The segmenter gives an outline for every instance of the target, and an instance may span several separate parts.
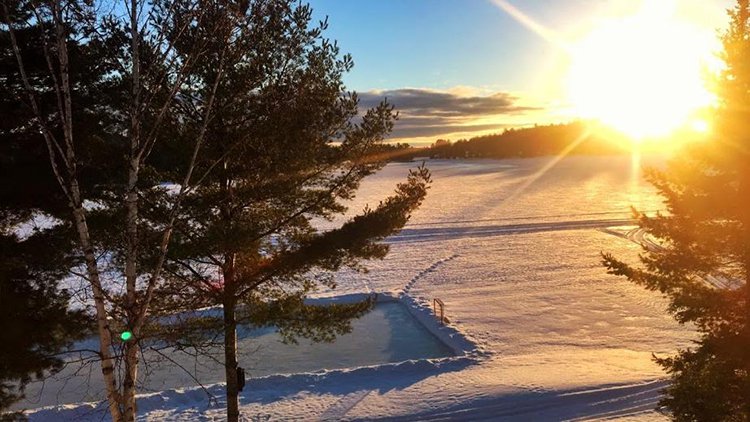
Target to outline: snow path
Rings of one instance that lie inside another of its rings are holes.
[[[651,359],[652,353],[662,356],[689,345],[694,336],[689,327],[679,326],[667,313],[664,299],[622,279],[606,274],[599,255],[604,250],[626,260],[635,260],[642,247],[600,231],[610,225],[631,224],[629,206],[655,211],[662,206],[653,189],[632,171],[629,157],[568,157],[519,195],[509,196],[547,164],[548,158],[521,160],[428,161],[435,182],[425,202],[402,233],[390,239],[391,253],[382,261],[371,262],[368,275],[344,270],[338,276],[338,289],[320,294],[327,297],[365,292],[364,283],[377,292],[389,292],[416,307],[427,305],[432,297],[443,299],[450,323],[445,330],[456,330],[477,346],[477,353],[449,359],[409,361],[396,364],[251,379],[241,397],[242,415],[248,420],[520,420],[666,420],[665,416],[654,410],[666,375]],[[169,390],[139,397],[140,420],[192,421],[224,419],[222,384],[208,386],[220,403],[210,406],[204,392],[193,389]],[[363,184],[360,197],[351,206],[352,214],[386,196],[414,164],[392,164]],[[103,409],[80,405],[42,409],[30,414],[31,421],[100,420]]]
[[[551,231],[589,229],[623,225],[632,223],[632,219],[605,219],[603,220],[565,221],[561,222],[539,223],[508,225],[495,225],[422,229],[405,229],[399,234],[389,238],[389,243],[417,242],[428,241],[440,241],[461,238],[473,238],[490,236],[511,235]]]

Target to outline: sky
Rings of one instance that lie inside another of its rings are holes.
[[[577,117],[570,104],[566,76],[571,60],[567,46],[574,45],[599,28],[635,13],[647,3],[670,4],[670,13],[706,38],[716,40],[717,29],[727,24],[726,9],[732,6],[733,0],[330,0],[310,0],[317,20],[328,15],[329,25],[326,36],[337,41],[343,51],[353,55],[355,67],[345,78],[347,87],[358,92],[364,106],[373,105],[386,96],[400,111],[401,117],[391,139],[418,143],[431,142],[440,137],[454,140],[504,130],[502,128],[570,121]]]

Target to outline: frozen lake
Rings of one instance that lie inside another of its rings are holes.
[[[401,233],[389,239],[392,251],[384,260],[368,263],[369,274],[344,271],[337,275],[338,289],[320,292],[320,296],[375,292],[404,292],[422,304],[438,296],[444,301],[450,324],[488,353],[479,363],[457,369],[427,364],[408,370],[360,370],[335,372],[322,377],[293,377],[252,384],[241,400],[244,415],[270,415],[271,420],[322,420],[395,418],[399,420],[429,419],[494,420],[502,415],[503,420],[623,419],[664,420],[664,416],[653,411],[666,374],[652,361],[652,353],[662,357],[691,344],[692,328],[678,325],[666,312],[666,303],[659,295],[607,273],[600,263],[602,250],[633,262],[641,250],[637,244],[604,232],[605,228],[628,223],[631,205],[648,212],[663,209],[662,201],[642,176],[642,166],[662,166],[664,157],[611,156],[493,160],[428,160],[434,182],[424,203]],[[162,392],[149,405],[149,419],[189,420],[223,418],[222,406],[209,407],[200,392]],[[417,163],[394,163],[365,181],[350,209],[350,216],[386,197]]]

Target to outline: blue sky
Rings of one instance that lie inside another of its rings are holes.
[[[425,0],[348,1],[344,0],[313,0],[312,4],[317,14],[329,16],[329,36],[338,40],[343,49],[355,57],[356,69],[348,78],[348,85],[356,90],[391,89],[404,87],[447,88],[458,85],[487,85],[503,87],[522,86],[529,82],[513,68],[533,66],[537,57],[549,52],[550,46],[515,23],[509,16],[486,1]]]
[[[565,52],[522,24],[491,0],[309,0],[318,18],[329,16],[328,38],[337,40],[343,51],[353,54],[355,69],[344,78],[348,88],[376,95],[387,89],[390,98],[400,99],[401,89],[412,88],[406,97],[413,102],[418,93],[414,89],[423,90],[429,94],[437,92],[456,98],[438,97],[439,100],[451,100],[444,107],[452,107],[462,99],[496,96],[500,101],[493,121],[482,115],[444,122],[434,121],[423,134],[418,133],[418,125],[404,124],[412,130],[394,133],[396,138],[408,139],[422,135],[426,141],[442,134],[456,138],[493,130],[493,123],[497,128],[570,119],[568,115],[560,111],[564,102],[564,80],[560,76],[566,64]],[[641,2],[670,0],[508,0],[509,4],[517,8],[535,22],[568,41],[583,36],[604,18],[626,15],[636,9]],[[726,20],[725,9],[733,4],[732,0],[671,0],[677,4],[675,13],[704,30],[713,31]],[[509,107],[508,98],[512,99],[514,107]],[[445,122],[445,131],[439,128]]]

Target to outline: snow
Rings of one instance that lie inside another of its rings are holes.
[[[666,416],[654,410],[666,375],[651,359],[652,353],[664,355],[689,345],[694,336],[690,327],[679,326],[666,312],[666,300],[618,277],[607,275],[599,260],[601,251],[634,261],[641,249],[633,240],[614,235],[606,227],[628,225],[630,204],[648,212],[663,208],[660,200],[637,171],[642,162],[620,157],[566,157],[544,174],[539,173],[553,158],[518,160],[429,161],[434,183],[425,202],[402,233],[391,239],[391,254],[384,260],[371,263],[368,275],[345,271],[338,275],[339,288],[320,294],[324,297],[366,293],[368,288],[400,299],[420,322],[459,354],[452,358],[412,360],[314,372],[267,376],[249,380],[241,397],[242,415],[249,420],[567,420],[610,419],[667,420]],[[221,383],[206,387],[218,400],[213,402],[201,388],[169,389],[139,397],[139,413],[142,420],[221,420],[224,414]],[[396,163],[366,181],[350,210],[354,213],[388,195],[414,164]],[[102,419],[102,405],[82,404],[42,408],[29,412],[31,421]],[[427,310],[436,296],[445,302],[449,326],[441,327]],[[661,165],[663,158],[643,158],[646,164]]]

